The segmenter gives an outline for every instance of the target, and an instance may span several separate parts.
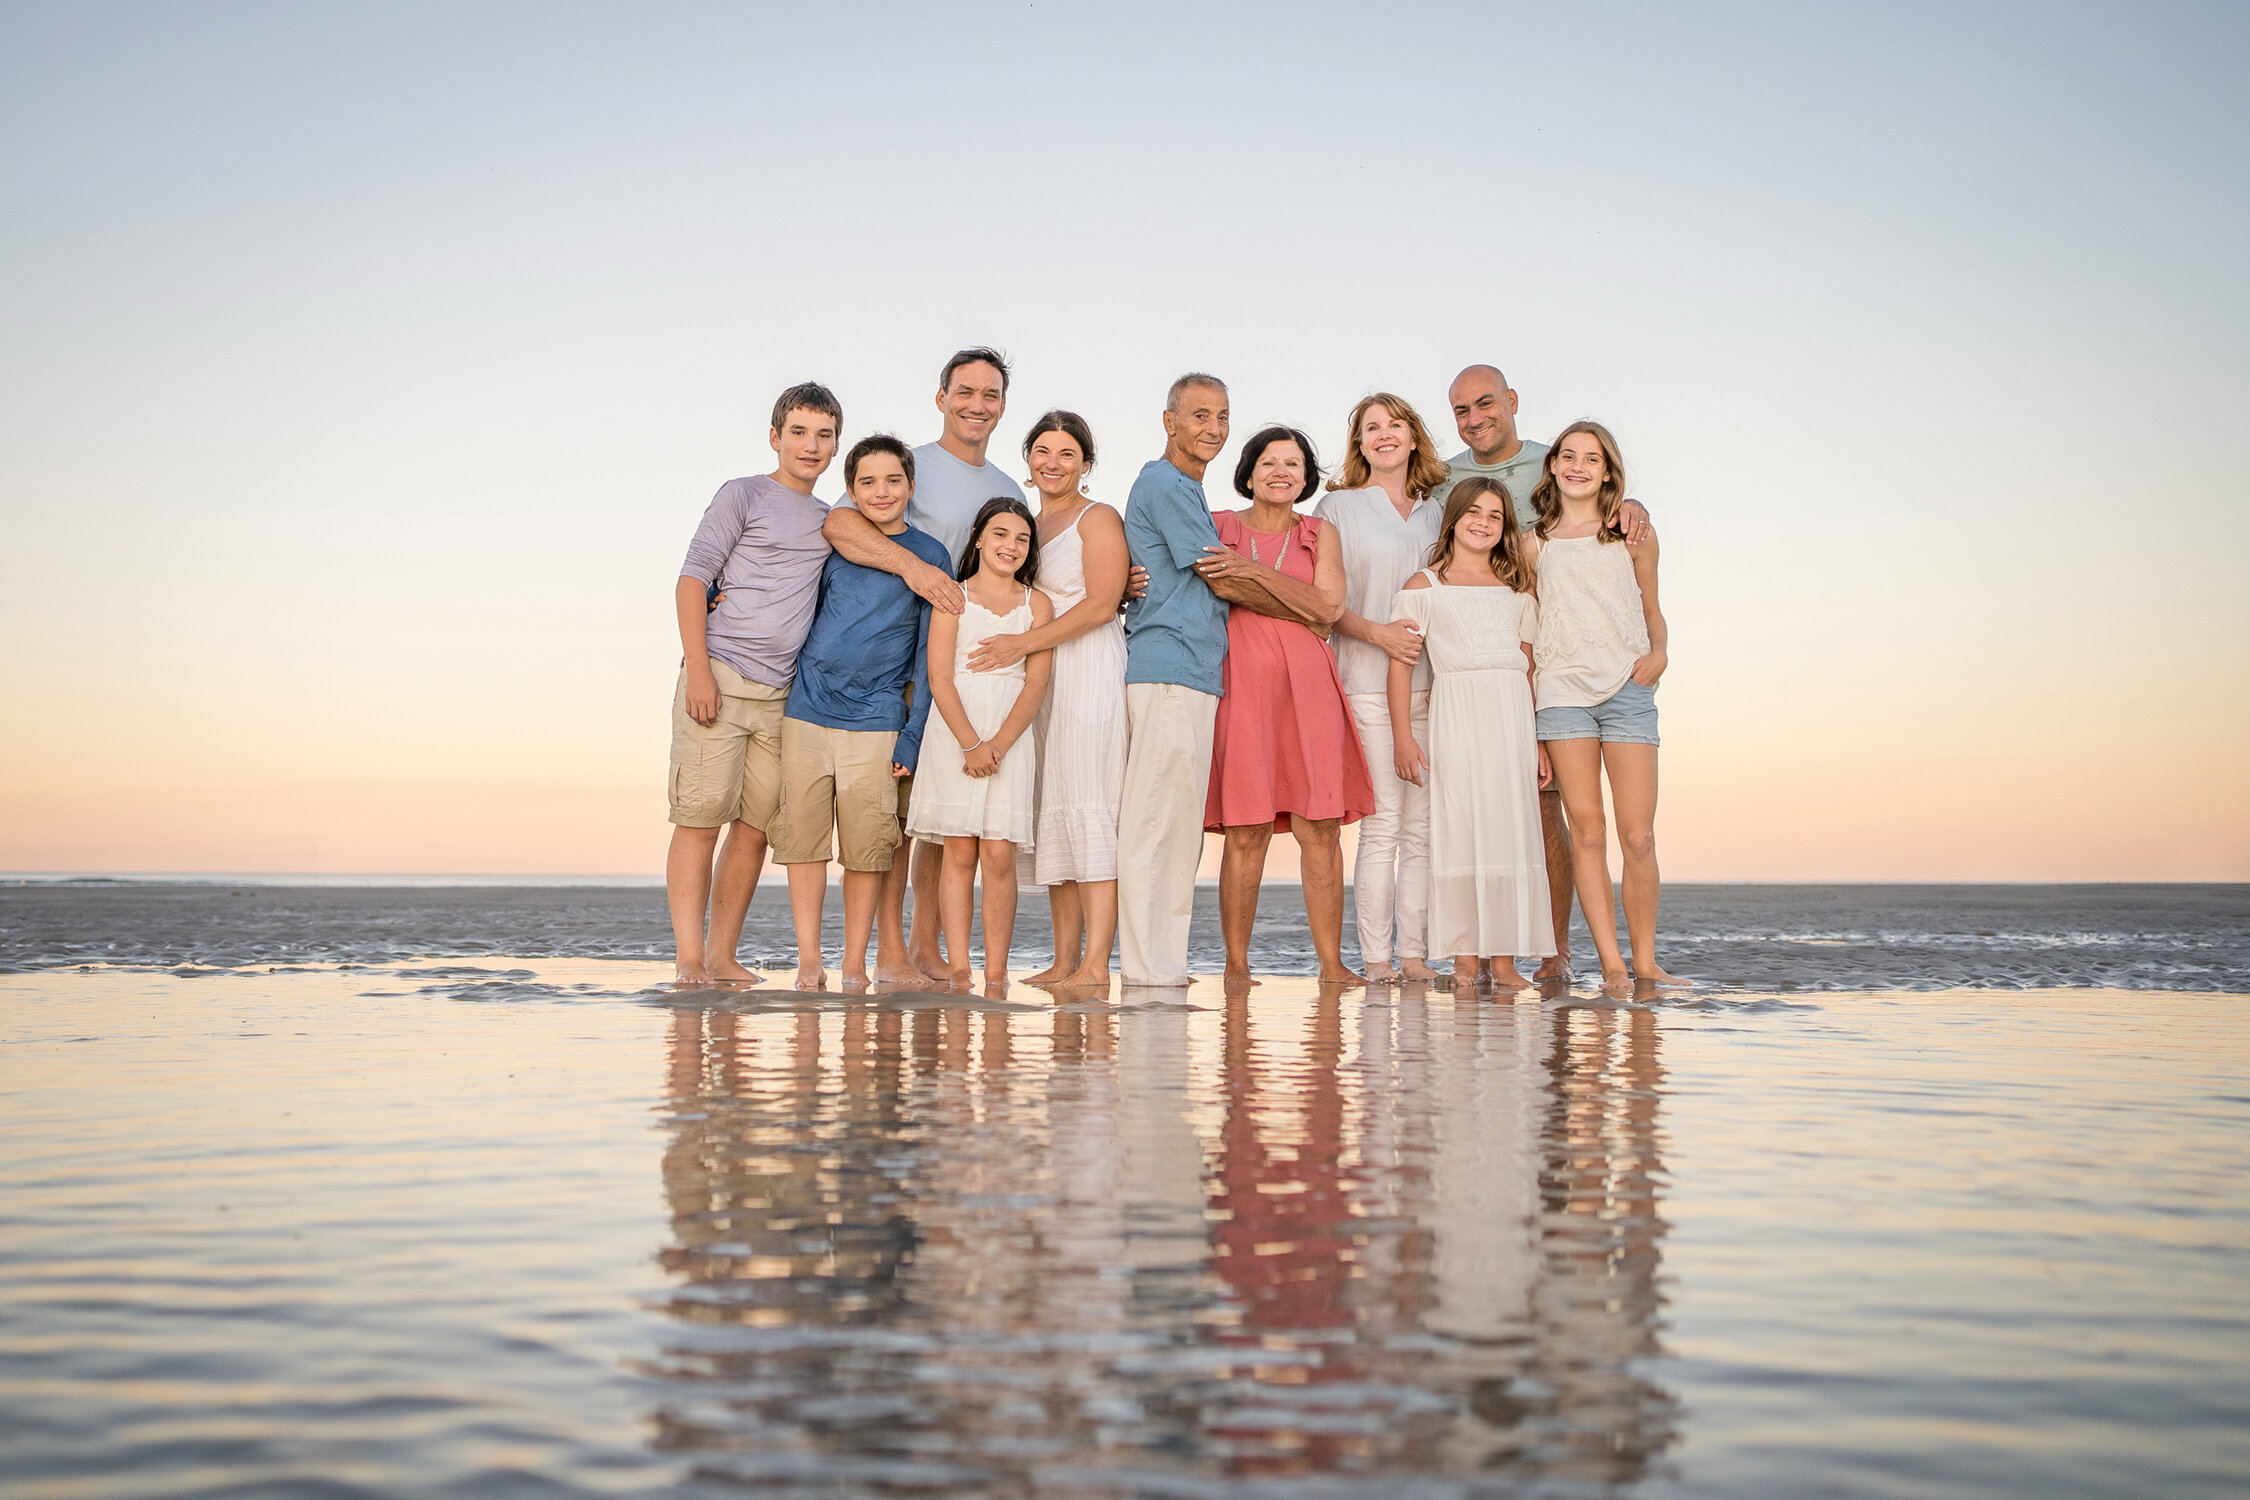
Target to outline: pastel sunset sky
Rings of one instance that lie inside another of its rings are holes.
[[[960,345],[997,344],[1017,366],[1000,460],[1049,405],[1084,412],[1102,446],[1094,493],[1121,505],[1174,374],[1205,367],[1230,381],[1236,434],[1285,419],[1339,455],[1349,406],[1373,388],[1406,395],[1457,452],[1444,391],[1464,363],[1502,365],[1536,439],[1583,415],[1608,423],[1661,533],[1673,663],[1664,683],[1664,866],[1670,879],[2249,879],[2250,278],[2250,11],[2238,6],[841,5],[23,5],[0,9],[0,871],[635,872],[662,867],[667,714],[678,657],[670,594],[688,534],[721,481],[770,468],[765,412],[781,386],[817,377],[841,395],[847,432],[935,438],[937,368]]]

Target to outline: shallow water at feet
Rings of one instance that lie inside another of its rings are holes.
[[[647,963],[529,960],[181,976],[94,968],[0,977],[0,1438],[13,1496],[660,1493],[769,1496],[2226,1495],[2250,1485],[2250,1015],[2241,996],[2094,991],[1709,996],[1664,1006],[1327,991],[1298,980],[1122,1007],[918,996],[668,995]]]

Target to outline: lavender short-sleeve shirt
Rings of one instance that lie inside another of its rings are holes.
[[[821,571],[831,549],[821,533],[828,506],[765,475],[732,480],[721,487],[706,510],[681,566],[680,575],[718,586],[725,596],[706,619],[708,653],[747,679],[780,689],[788,689],[818,601]]]

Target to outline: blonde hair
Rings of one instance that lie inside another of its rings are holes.
[[[1428,430],[1411,405],[1395,395],[1380,392],[1367,396],[1355,405],[1348,422],[1346,450],[1338,475],[1327,484],[1329,490],[1367,488],[1371,481],[1371,468],[1360,446],[1360,424],[1370,408],[1380,404],[1392,417],[1407,424],[1414,447],[1407,472],[1406,487],[1409,496],[1420,500],[1449,479],[1450,467],[1437,454]]]
[[[1596,534],[1603,543],[1622,541],[1624,536],[1614,526],[1625,496],[1624,467],[1615,439],[1605,427],[1591,420],[1575,421],[1557,435],[1543,464],[1540,478],[1529,499],[1536,513],[1534,531],[1545,540],[1561,517],[1562,497],[1552,474],[1556,453],[1567,438],[1580,433],[1592,437],[1601,449],[1606,474],[1597,496],[1601,520]]]
[[[1442,579],[1455,554],[1455,528],[1474,500],[1483,495],[1496,498],[1503,516],[1502,535],[1488,556],[1497,580],[1520,593],[1535,594],[1536,575],[1525,553],[1521,529],[1517,520],[1513,500],[1503,482],[1488,476],[1470,476],[1457,483],[1448,495],[1441,521],[1440,537],[1432,551],[1429,567]]]

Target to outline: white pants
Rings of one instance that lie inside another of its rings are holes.
[[[1128,748],[1118,830],[1118,928],[1123,985],[1184,986],[1189,982],[1187,958],[1196,874],[1202,851],[1217,698],[1176,684],[1127,684]]]
[[[1346,697],[1374,783],[1375,809],[1360,822],[1353,880],[1358,941],[1363,964],[1384,964],[1392,959],[1394,918],[1399,958],[1426,958],[1431,882],[1430,857],[1430,804],[1428,788],[1396,776],[1393,734],[1386,694],[1354,694]],[[1428,692],[1410,694],[1411,728],[1416,740],[1428,751]]]

